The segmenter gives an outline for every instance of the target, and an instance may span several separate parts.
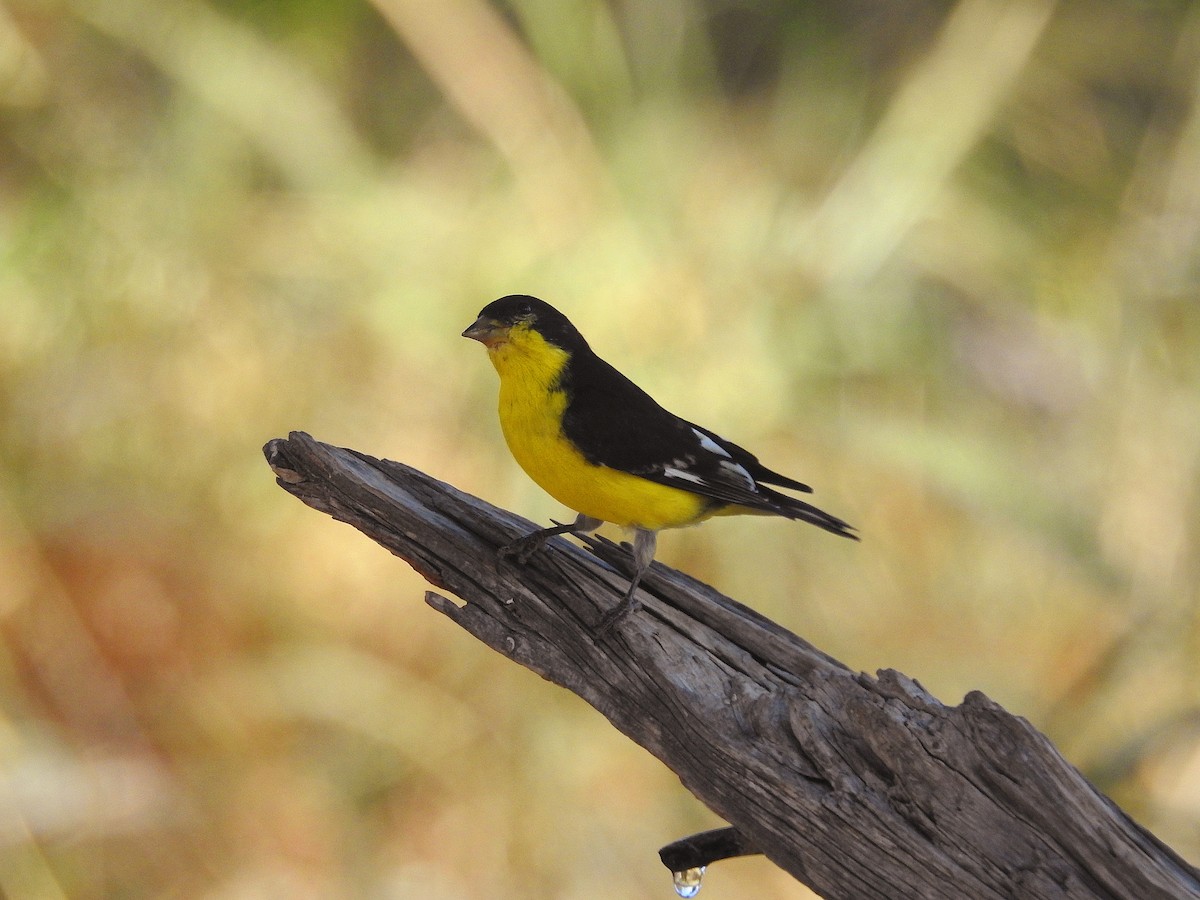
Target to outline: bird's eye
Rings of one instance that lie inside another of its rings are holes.
[[[522,319],[531,318],[533,313],[531,305],[528,303],[521,303],[517,308],[517,316]]]

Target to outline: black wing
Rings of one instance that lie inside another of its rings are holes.
[[[837,534],[853,538],[847,523],[811,505],[765,486],[769,484],[811,493],[809,486],[767,469],[749,451],[667,411],[622,374],[589,350],[577,351],[561,376],[559,386],[567,392],[568,402],[563,421],[564,432],[590,462],[603,465],[708,498],[716,505],[733,505],[810,522]]]

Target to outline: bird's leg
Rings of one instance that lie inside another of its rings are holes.
[[[538,530],[515,540],[499,548],[498,555],[502,558],[514,556],[518,563],[523,565],[528,562],[532,555],[542,548],[550,537],[566,533],[578,534],[593,531],[601,525],[603,521],[579,513],[573,523],[561,524]]]
[[[618,605],[604,615],[594,630],[597,636],[602,636],[629,614],[636,610],[638,605],[635,599],[635,593],[643,576],[648,569],[655,555],[657,536],[657,531],[638,528],[633,541],[633,557],[635,568],[633,577],[626,595]]]

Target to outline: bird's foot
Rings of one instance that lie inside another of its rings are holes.
[[[632,590],[617,606],[605,613],[597,624],[592,628],[593,636],[599,638],[606,636],[616,625],[625,619],[640,607],[640,603],[633,595]]]
[[[513,557],[518,564],[523,565],[527,564],[534,554],[543,548],[550,535],[537,531],[515,540],[499,548],[496,554],[502,559]]]

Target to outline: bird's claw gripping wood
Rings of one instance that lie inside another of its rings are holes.
[[[634,596],[637,585],[634,581],[630,590],[618,605],[603,615],[597,624],[591,628],[593,635],[598,638],[605,636],[618,624],[638,610],[640,604]]]
[[[604,615],[592,631],[597,637],[602,636],[639,607],[634,595],[653,558],[656,544],[656,532],[638,529],[631,549],[634,565],[634,572],[629,588],[620,603]],[[585,534],[595,530],[603,523],[599,520],[580,513],[572,523],[566,524],[555,522],[554,526],[538,530],[514,540],[498,549],[496,554],[502,559],[513,557],[519,565],[526,565],[534,554],[541,550],[550,538],[562,534]]]
[[[520,565],[526,565],[534,555],[543,548],[549,536],[540,531],[538,531],[517,539],[499,548],[496,554],[502,559],[512,558]]]
[[[567,533],[580,534],[592,531],[601,525],[601,521],[579,514],[572,523],[566,524],[555,522],[554,526],[538,530],[514,540],[498,549],[497,554],[502,559],[515,556],[517,564],[526,565],[534,554],[541,550],[551,537]]]

